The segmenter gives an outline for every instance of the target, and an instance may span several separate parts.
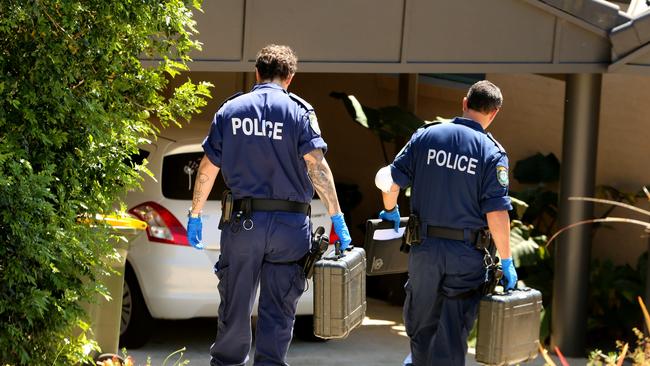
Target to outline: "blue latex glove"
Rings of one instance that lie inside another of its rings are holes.
[[[515,289],[518,279],[518,277],[513,263],[512,258],[507,258],[501,260],[503,275],[502,282],[505,290]]]
[[[396,205],[395,208],[389,211],[383,210],[379,213],[379,218],[386,221],[393,221],[394,223],[394,229],[397,233],[399,231],[400,219],[401,219],[398,205]]]
[[[332,216],[331,215],[331,220],[334,226],[334,230],[340,240],[341,244],[340,249],[342,251],[348,248],[348,247],[351,242],[351,237],[347,226],[345,222],[344,217],[342,213],[338,213]]]
[[[187,235],[189,243],[195,248],[200,250],[204,248],[203,244],[201,243],[202,239],[202,222],[200,217],[192,218],[194,217],[189,217],[187,227]]]

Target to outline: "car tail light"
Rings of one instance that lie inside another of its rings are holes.
[[[329,237],[330,239],[330,244],[336,243],[336,242],[340,240],[334,229],[334,225],[332,224]]]
[[[154,202],[145,202],[129,210],[129,212],[141,220],[147,222],[147,236],[150,241],[178,245],[189,245],[187,238],[187,231],[174,215],[168,210],[162,206]]]

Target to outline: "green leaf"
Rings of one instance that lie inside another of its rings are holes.
[[[512,223],[510,238],[510,242],[511,254],[516,268],[517,267],[534,265],[537,260],[537,252],[539,246],[530,236],[531,227],[525,225],[519,221],[514,220]]]
[[[515,179],[521,183],[544,183],[555,182],[559,180],[560,170],[560,163],[556,156],[551,153],[545,156],[539,153],[525,159],[516,162],[513,174]]]
[[[390,106],[378,108],[373,108],[362,105],[355,96],[340,92],[331,92],[330,96],[341,101],[352,119],[361,126],[370,130],[379,136],[382,141],[390,142],[395,141],[400,138],[408,138],[419,128],[427,124],[436,124],[451,121],[437,116],[435,121],[425,121],[400,107],[396,106]]]
[[[524,201],[511,196],[511,201],[513,205],[515,208],[517,217],[521,218],[524,214],[527,209],[528,209],[529,205],[525,202]]]

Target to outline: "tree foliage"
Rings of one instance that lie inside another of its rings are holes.
[[[155,129],[152,119],[163,125],[187,120],[204,105],[210,84],[186,82],[165,99],[167,81],[186,68],[190,51],[201,46],[192,39],[195,31],[192,11],[199,11],[200,0],[181,0],[0,0],[0,365],[76,364],[83,358],[85,339],[77,330],[85,328],[80,303],[104,291],[94,280],[100,271],[107,271],[106,260],[115,254],[109,229],[81,224],[79,218],[88,214],[111,212],[121,194],[139,184],[139,167],[129,162],[129,158]],[[140,59],[149,58],[150,67],[144,68]]]

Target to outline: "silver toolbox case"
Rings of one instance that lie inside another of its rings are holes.
[[[365,316],[366,308],[366,258],[364,249],[355,247],[344,251],[341,257],[332,252],[328,253],[320,260],[315,263],[314,270],[314,334],[318,337],[326,339],[346,338],[350,332],[361,324]]]
[[[542,306],[542,295],[538,290],[527,288],[501,293],[497,293],[485,296],[480,300],[478,319],[478,330],[476,346],[476,361],[488,365],[510,365],[534,359],[538,355],[539,343],[540,321]]]

